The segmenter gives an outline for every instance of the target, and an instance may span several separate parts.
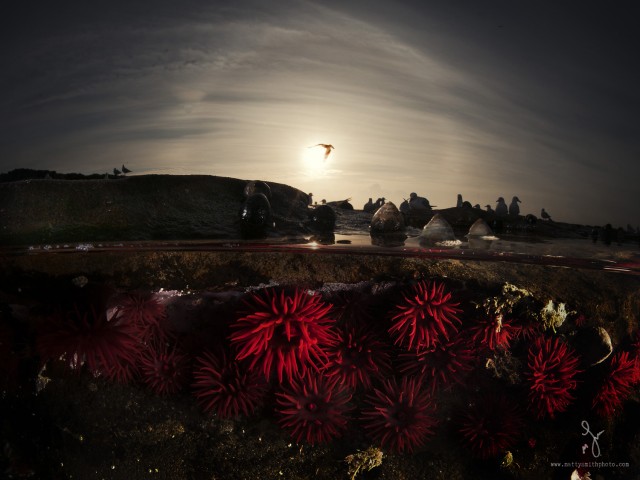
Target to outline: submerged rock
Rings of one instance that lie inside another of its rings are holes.
[[[377,235],[402,232],[405,228],[404,218],[402,214],[392,202],[387,202],[378,209],[373,216],[370,225],[370,235]]]
[[[455,240],[455,236],[451,225],[445,220],[443,216],[439,214],[435,214],[429,222],[424,227],[419,237],[421,243],[432,243]]]
[[[264,194],[260,193],[254,193],[247,198],[241,212],[241,233],[244,238],[261,238],[265,237],[269,228],[273,228],[274,224],[272,218],[272,214],[270,202]]]

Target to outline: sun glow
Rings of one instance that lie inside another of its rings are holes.
[[[315,177],[322,176],[327,172],[330,162],[330,158],[325,157],[325,148],[319,146],[305,147],[302,156],[305,169],[308,174]]]

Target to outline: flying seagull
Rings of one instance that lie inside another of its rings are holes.
[[[126,174],[131,172],[131,170],[130,170],[124,166],[124,163],[122,166],[122,173]]]
[[[326,160],[330,154],[332,149],[336,148],[333,145],[329,144],[321,144],[321,143],[316,145],[308,147],[309,148],[313,148],[319,146],[323,147],[325,149],[324,160]]]

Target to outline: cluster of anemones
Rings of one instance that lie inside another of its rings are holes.
[[[422,383],[422,376],[417,374],[380,381],[391,374],[391,358],[386,333],[378,331],[347,305],[336,309],[323,301],[322,297],[298,290],[267,289],[246,296],[244,312],[232,325],[231,344],[236,352],[236,360],[247,363],[250,372],[259,371],[266,380],[276,379],[281,386],[276,393],[279,422],[298,441],[304,440],[309,443],[324,443],[344,432],[353,406],[349,403],[355,390],[363,390],[367,405],[360,418],[366,431],[384,447],[397,451],[410,451],[423,444],[432,433],[435,425],[435,404],[431,397],[432,391]],[[390,315],[392,325],[389,330],[397,344],[411,348],[415,354],[426,346],[435,347],[443,336],[441,326],[434,326],[433,322],[444,325],[445,332],[455,336],[460,321],[456,315],[459,310],[442,284],[421,282],[404,295],[403,300]],[[411,327],[411,322],[418,324],[417,330]],[[339,322],[332,316],[336,312]]]
[[[335,320],[330,316],[331,305],[325,303],[319,295],[312,295],[304,291],[270,288],[249,295],[245,303],[245,314],[239,317],[232,326],[230,341],[236,352],[236,361],[247,361],[248,371],[261,373],[266,381],[276,377],[282,388],[277,394],[280,423],[298,441],[305,440],[311,444],[326,442],[342,433],[346,428],[351,392],[337,383],[337,377],[332,380],[322,374],[330,364],[328,349],[336,345],[338,338],[334,329]]]
[[[193,394],[204,411],[225,418],[252,414],[262,403],[268,391],[275,393],[275,410],[280,426],[298,442],[326,443],[346,432],[349,422],[360,423],[367,434],[386,449],[408,453],[422,447],[433,434],[437,425],[436,396],[443,390],[463,386],[482,356],[505,357],[524,329],[514,321],[511,312],[485,308],[479,315],[472,316],[468,328],[462,330],[461,310],[444,283],[419,281],[399,291],[390,288],[382,297],[385,302],[397,294],[397,303],[385,312],[386,326],[371,321],[373,312],[381,308],[369,294],[366,313],[356,311],[357,296],[337,296],[337,309],[320,294],[296,288],[266,288],[243,294],[238,307],[213,342],[188,351],[184,339],[171,332],[164,303],[153,294],[130,294],[113,297],[110,304],[84,301],[54,313],[40,326],[37,346],[42,359],[61,359],[74,370],[85,369],[121,383],[138,379],[158,394],[172,394],[191,384]],[[573,400],[580,372],[578,355],[558,337],[549,338],[538,335],[529,347],[525,376],[528,388],[529,408],[537,417],[552,417],[566,410]],[[500,394],[479,396],[463,392],[465,404],[452,423],[474,456],[487,459],[501,454],[518,440],[523,421],[517,403]],[[636,345],[634,351],[615,354],[609,361],[609,371],[593,401],[593,409],[604,416],[614,415],[640,378]],[[357,413],[355,398],[362,403],[361,413]]]
[[[40,325],[37,348],[43,360],[60,359],[66,362],[72,370],[79,370],[84,367],[95,375],[102,375],[111,380],[126,382],[139,378],[158,394],[174,393],[183,387],[188,378],[188,361],[186,355],[180,352],[176,345],[170,347],[169,332],[166,323],[167,318],[164,305],[151,294],[133,293],[116,299],[116,305],[109,308],[106,302],[96,301],[92,302],[80,301],[67,310],[58,310]]]

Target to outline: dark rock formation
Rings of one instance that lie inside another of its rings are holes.
[[[143,240],[178,239],[240,239],[241,220],[239,214],[246,199],[244,192],[247,181],[233,178],[198,175],[142,175],[115,179],[79,180],[42,179],[0,183],[0,244],[14,244]],[[276,235],[279,224],[286,225],[287,235],[304,232],[302,223],[307,217],[307,194],[283,184],[270,183],[272,198],[270,202],[276,226]]]

